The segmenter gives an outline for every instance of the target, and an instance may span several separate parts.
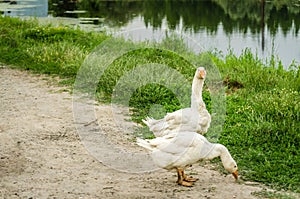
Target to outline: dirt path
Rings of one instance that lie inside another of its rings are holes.
[[[191,188],[182,187],[175,184],[176,178],[175,172],[159,171],[136,174],[118,171],[105,166],[88,153],[79,138],[74,125],[72,109],[72,96],[62,88],[52,85],[50,77],[33,75],[26,72],[1,67],[0,72],[0,179],[0,198],[198,198],[225,199],[236,198],[249,199],[256,198],[251,193],[262,190],[262,186],[254,186],[244,182],[236,183],[231,175],[224,175],[206,166],[195,165],[186,171],[201,179]],[[107,131],[118,132],[117,128],[110,124],[111,120],[109,112],[104,105],[99,108],[104,111],[101,118],[102,122],[107,122]],[[137,147],[134,143],[126,138],[121,141],[124,145],[128,144],[129,149]]]

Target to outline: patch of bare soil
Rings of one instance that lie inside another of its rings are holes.
[[[232,176],[222,174],[208,166],[194,165],[185,172],[201,179],[193,187],[189,188],[176,185],[176,173],[163,170],[135,174],[128,172],[121,172],[106,166],[90,155],[78,136],[74,123],[72,108],[72,97],[70,93],[52,83],[51,77],[34,75],[24,71],[14,70],[3,67],[0,70],[0,181],[0,198],[206,198],[225,199],[236,198],[251,199],[256,197],[251,193],[264,189],[259,185],[250,185],[244,182],[235,182]],[[141,150],[134,142],[129,134],[122,134],[112,118],[109,106],[100,104],[98,108],[100,112],[98,119],[106,127],[102,130],[112,135],[118,135],[113,138],[115,142],[131,150]]]

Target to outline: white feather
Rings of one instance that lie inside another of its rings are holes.
[[[201,134],[205,134],[210,126],[211,120],[211,115],[207,110],[204,102],[202,98],[202,93],[204,81],[204,77],[199,79],[200,72],[206,74],[204,67],[199,67],[196,71],[194,77],[192,86],[191,107],[182,109],[176,111],[171,113],[167,113],[165,117],[158,120],[148,117],[142,120],[149,128],[153,132],[156,137],[161,137],[170,133],[174,132],[188,131],[197,132]]]

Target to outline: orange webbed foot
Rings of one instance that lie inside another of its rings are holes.
[[[183,182],[178,182],[178,184],[186,187],[192,187],[193,186],[193,182],[181,181]]]
[[[199,180],[198,178],[188,177],[187,176],[184,180],[184,181],[189,182],[195,182]]]

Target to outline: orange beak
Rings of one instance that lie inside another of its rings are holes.
[[[236,170],[236,171],[232,173],[232,174],[237,181],[238,177],[238,170]]]
[[[205,72],[206,71],[203,70],[199,71],[199,77],[200,79],[204,79],[205,77]]]

